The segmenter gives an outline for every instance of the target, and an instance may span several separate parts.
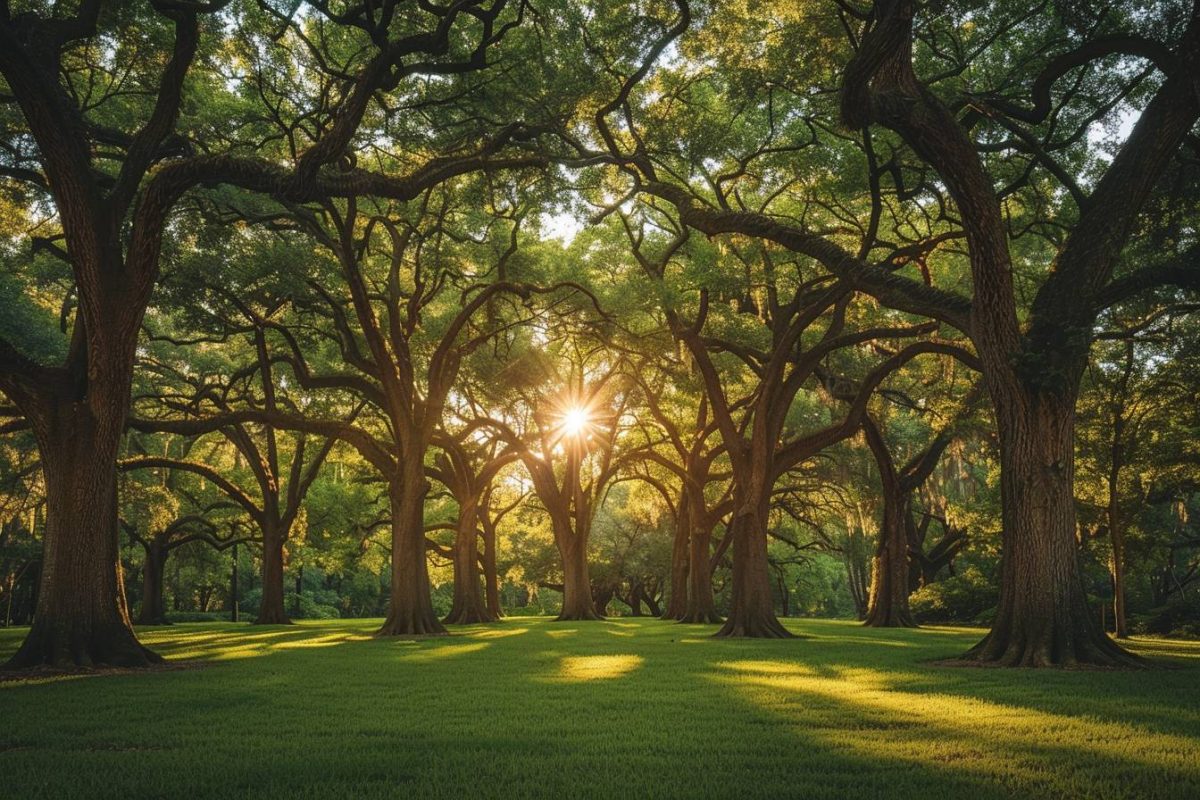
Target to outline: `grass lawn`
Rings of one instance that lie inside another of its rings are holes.
[[[713,641],[708,627],[623,619],[597,623],[555,623],[543,619],[511,618],[498,625],[461,628],[452,637],[418,641],[373,640],[376,621],[308,622],[285,628],[193,624],[140,631],[144,641],[169,657],[206,665],[191,670],[0,683],[0,797],[278,797],[613,797],[624,800],[647,797],[968,798],[1049,797],[1200,797],[1200,643],[1135,640],[1134,649],[1179,668],[1136,673],[1001,670],[934,666],[929,661],[959,653],[980,637],[979,631],[958,629],[876,630],[841,621],[788,621],[805,639],[788,641]],[[25,630],[0,630],[0,662],[15,650]]]

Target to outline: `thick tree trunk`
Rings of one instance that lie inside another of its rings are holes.
[[[777,619],[774,607],[771,576],[767,554],[766,502],[760,502],[759,507],[750,512],[744,509],[734,516],[732,585],[731,612],[724,625],[715,635],[722,637],[789,638],[793,636]]]
[[[453,564],[454,591],[451,610],[442,622],[449,624],[472,624],[494,622],[494,618],[486,607],[480,588],[480,582],[477,540],[478,533],[475,524],[477,511],[475,502],[461,501],[454,547]]]
[[[563,566],[563,594],[561,611],[556,620],[563,621],[597,620],[602,618],[602,613],[598,612],[592,594],[588,568],[586,539],[572,532],[562,532],[556,538]]]
[[[903,499],[885,491],[883,518],[877,545],[872,561],[872,573],[865,625],[873,627],[916,627],[909,610],[909,565],[907,539],[903,518]]]
[[[874,420],[866,418],[862,426],[879,470],[883,507],[879,538],[872,558],[870,587],[864,624],[873,627],[915,627],[908,605],[909,585],[908,535],[905,525],[905,509],[904,492],[891,455],[881,430]]]
[[[486,608],[493,620],[499,621],[503,615],[500,601],[499,582],[497,569],[496,534],[494,530],[489,530],[485,528],[483,537],[484,545],[482,561],[485,589]]]
[[[682,507],[685,501],[680,499],[681,508],[677,516],[673,542],[667,603],[661,618],[667,620],[681,620],[686,615],[688,607],[688,580],[690,564],[689,541],[689,525],[687,519],[687,511]]]
[[[118,396],[106,403],[96,396],[87,403],[64,402],[43,411],[34,422],[45,481],[47,511],[43,545],[43,565],[34,622],[22,646],[5,667],[13,670],[44,665],[59,667],[106,665],[140,668],[163,660],[139,644],[130,623],[123,585],[117,521],[117,455],[127,402]],[[106,407],[102,419],[94,416],[95,407]]]
[[[999,605],[993,626],[986,638],[965,655],[967,659],[996,665],[1037,667],[1086,665],[1109,667],[1141,666],[1144,662],[1121,648],[1104,634],[1088,606],[1078,563],[1074,493],[1074,394],[1055,396],[1034,393],[1009,385],[993,391],[1000,443],[1003,546]]]
[[[856,619],[865,622],[868,610],[869,594],[869,586],[864,567],[852,552],[844,554],[843,559],[846,569],[849,590],[855,606]]]
[[[143,596],[137,623],[143,625],[164,625],[169,623],[166,617],[163,591],[165,566],[169,551],[162,543],[152,540],[145,548],[145,556],[143,570]]]
[[[678,620],[683,623],[698,624],[710,624],[724,622],[715,607],[715,601],[712,588],[712,573],[710,566],[712,529],[707,525],[695,525],[691,531],[689,547],[689,562],[687,606],[684,613]]]
[[[292,624],[285,610],[284,568],[284,553],[285,537],[279,526],[268,524],[262,528],[261,593],[261,604],[254,624]]]
[[[394,481],[390,489],[392,520],[392,551],[391,592],[388,615],[377,635],[391,636],[444,635],[448,633],[434,612],[430,591],[424,527],[424,499],[428,488],[420,462],[406,464],[404,474]]]

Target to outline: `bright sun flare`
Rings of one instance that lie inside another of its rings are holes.
[[[572,408],[566,412],[563,418],[563,430],[565,435],[572,436],[580,436],[586,429],[590,420],[590,416],[587,410],[582,408]]]

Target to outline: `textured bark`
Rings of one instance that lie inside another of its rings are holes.
[[[169,623],[166,617],[164,598],[164,588],[165,566],[169,551],[161,542],[151,539],[145,546],[145,556],[143,568],[143,586],[142,603],[136,622],[141,625],[164,625]]]
[[[263,538],[261,566],[260,570],[262,599],[258,614],[253,623],[257,624],[292,624],[285,610],[284,570],[284,547],[285,537],[279,529],[269,524],[261,526]]]
[[[563,569],[563,593],[561,610],[556,620],[563,621],[598,620],[604,616],[598,611],[592,593],[587,557],[587,543],[584,537],[569,534],[557,537]]]
[[[907,553],[907,539],[901,512],[902,500],[894,496],[889,498],[885,494],[883,522],[871,566],[872,571],[865,625],[872,627],[916,627],[909,608],[909,563]]]
[[[1143,661],[1122,649],[1104,634],[1088,606],[1078,563],[1073,485],[1074,469],[1074,397],[1031,396],[1010,391],[996,393],[1002,398],[1012,393],[1026,402],[1012,405],[998,403],[997,423],[1000,436],[1002,509],[1004,526],[999,607],[990,634],[964,657],[995,665],[1036,667],[1085,665],[1113,667],[1141,666]]]
[[[503,615],[500,601],[499,582],[496,559],[497,555],[496,539],[497,535],[494,527],[481,519],[483,530],[483,540],[484,544],[482,562],[485,590],[486,607],[493,620],[499,621]]]
[[[682,620],[686,614],[689,602],[688,598],[690,561],[690,540],[688,519],[689,514],[684,503],[681,502],[676,517],[676,522],[672,548],[667,602],[661,618],[665,620]]]
[[[905,504],[904,489],[881,431],[876,423],[868,417],[863,426],[868,444],[874,455],[880,473],[883,508],[879,537],[872,560],[871,579],[865,625],[872,627],[915,627],[909,608],[909,568],[907,533],[904,518]]]
[[[1111,279],[1147,198],[1200,116],[1200,106],[1189,60],[1165,69],[1168,73],[1141,111],[1128,136],[1080,206],[1080,214],[1023,318],[1018,312],[1006,223],[995,190],[996,181],[985,169],[975,142],[953,112],[916,77],[912,61],[914,2],[876,3],[876,16],[844,72],[841,102],[843,122],[854,129],[878,122],[899,133],[916,155],[937,171],[957,207],[969,250],[973,291],[965,319],[954,308],[961,300],[944,296],[930,313],[969,334],[978,352],[995,411],[1000,442],[1004,546],[998,614],[992,632],[966,657],[989,664],[1038,666],[1064,665],[1129,666],[1141,663],[1100,632],[1086,603],[1074,545],[1075,515],[1073,491],[1074,405],[1091,343],[1089,334],[1100,310],[1157,283],[1153,279]],[[1046,73],[1037,108],[1016,115],[1040,123],[1049,112],[1049,90],[1062,73]],[[1189,58],[1200,40],[1200,13],[1193,13],[1176,47]],[[1075,51],[1072,67],[1116,51],[1096,42],[1099,49]],[[1000,100],[1002,113],[1013,113],[1011,105]]]
[[[448,632],[435,614],[431,600],[426,551],[423,512],[424,499],[428,489],[420,463],[408,463],[404,474],[390,486],[390,501],[392,516],[392,550],[391,591],[388,615],[377,635],[390,636],[444,635]]]
[[[487,623],[497,621],[487,607],[480,589],[477,519],[477,503],[467,499],[460,499],[460,507],[453,552],[453,572],[454,590],[451,610],[442,622],[449,624],[468,624]]]
[[[775,613],[769,564],[767,555],[766,502],[750,512],[743,511],[732,520],[734,526],[732,546],[735,567],[732,577],[731,613],[720,630],[714,635],[721,637],[788,638],[793,636],[778,620]]]
[[[723,618],[717,613],[712,587],[712,568],[710,564],[712,529],[711,525],[701,525],[694,526],[691,532],[689,547],[689,589],[685,613],[679,618],[680,622],[698,624],[723,623]]]
[[[33,624],[21,648],[5,666],[11,670],[42,665],[61,667],[107,665],[140,668],[163,660],[138,643],[130,622],[123,585],[117,521],[116,456],[126,408],[117,395],[110,404],[109,413],[98,419],[91,410],[101,404],[64,403],[47,410],[34,424],[46,483],[47,507],[40,586]]]

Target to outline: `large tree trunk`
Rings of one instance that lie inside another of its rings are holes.
[[[555,536],[562,561],[563,573],[563,594],[561,611],[556,620],[561,621],[596,620],[601,619],[602,615],[597,610],[592,594],[588,567],[586,538],[571,532],[563,532]]]
[[[871,577],[866,616],[863,624],[873,627],[915,627],[909,608],[909,566],[904,494],[892,457],[878,425],[868,417],[862,425],[880,473],[883,508],[879,538],[872,558]]]
[[[872,573],[865,625],[873,627],[916,627],[909,610],[909,563],[906,531],[903,518],[903,499],[885,491],[883,517],[878,541],[872,561]]]
[[[169,624],[165,612],[164,593],[163,589],[165,565],[169,552],[162,542],[151,540],[145,548],[145,556],[143,570],[143,596],[137,623],[143,625],[162,625]]]
[[[667,604],[660,618],[667,620],[681,620],[686,615],[688,607],[688,579],[690,563],[689,548],[689,533],[688,512],[684,506],[685,500],[681,498],[679,511],[677,515],[672,550]]]
[[[793,636],[778,620],[775,613],[767,549],[767,513],[765,500],[759,502],[757,508],[749,510],[735,498],[736,507],[740,508],[731,522],[734,526],[732,546],[733,556],[731,612],[724,625],[715,635],[720,637],[789,638]]]
[[[424,528],[424,500],[428,487],[423,474],[422,466],[419,462],[406,464],[404,474],[392,483],[389,490],[392,516],[392,549],[391,592],[388,615],[377,635],[388,636],[444,635],[448,632],[434,613],[430,590]]]
[[[453,570],[454,590],[451,610],[443,621],[448,624],[470,624],[494,622],[495,618],[488,611],[480,590],[476,521],[477,509],[475,501],[461,500],[453,554]]]
[[[1005,666],[1139,666],[1144,662],[1123,650],[1102,632],[1088,606],[1078,563],[1073,485],[1074,467],[1074,392],[1056,396],[1009,385],[993,391],[1000,443],[1003,544],[999,606],[991,632],[964,657],[970,660]]]
[[[124,382],[124,401],[118,391],[111,397],[90,397],[87,403],[63,402],[42,410],[31,419],[38,442],[45,482],[47,505],[39,595],[33,624],[21,648],[5,666],[11,670],[46,665],[58,667],[105,665],[138,667],[160,662],[162,658],[138,644],[130,622],[123,585],[117,519],[117,478],[116,460],[127,407],[128,381]],[[105,413],[97,418],[95,408],[103,408]]]
[[[254,624],[292,624],[285,610],[284,568],[284,553],[285,537],[279,526],[272,524],[265,524],[262,530],[263,535],[261,569],[261,604]]]
[[[498,573],[497,569],[496,534],[494,529],[489,530],[485,527],[483,535],[484,546],[482,561],[485,589],[486,607],[492,619],[498,621],[503,616],[500,599]]]
[[[699,624],[721,623],[723,620],[716,610],[712,586],[712,571],[710,567],[712,529],[706,524],[696,524],[691,530],[689,550],[689,562],[687,606],[683,615],[679,618],[679,622]]]

